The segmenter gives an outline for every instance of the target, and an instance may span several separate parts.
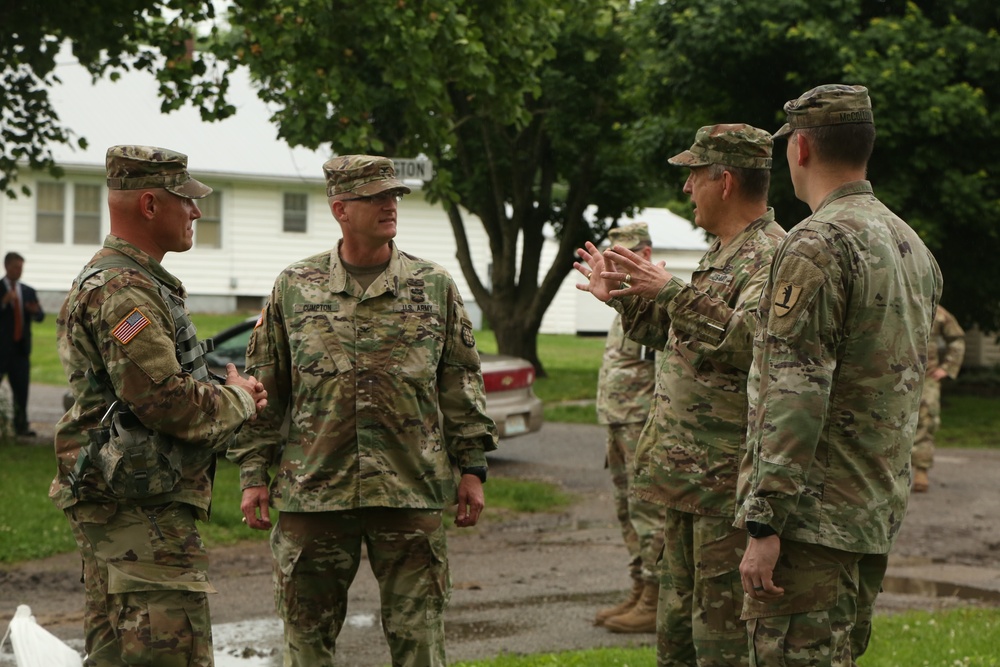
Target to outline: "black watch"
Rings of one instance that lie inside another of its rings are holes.
[[[747,532],[751,538],[764,538],[772,535],[776,535],[777,531],[768,524],[751,521],[747,521],[746,526]]]
[[[487,466],[472,466],[470,467],[461,468],[461,475],[473,475],[480,479],[480,483],[485,483],[487,478]]]

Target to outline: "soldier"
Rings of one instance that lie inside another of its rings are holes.
[[[213,191],[187,174],[187,155],[149,146],[113,146],[106,153],[111,233],[72,286],[57,321],[59,351],[75,401],[54,430],[58,470],[49,495],[67,516],[83,560],[86,601],[84,624],[87,667],[148,664],[209,666],[213,664],[212,636],[206,594],[215,592],[207,577],[208,558],[194,521],[208,518],[216,453],[224,451],[232,436],[267,403],[262,384],[240,377],[230,363],[225,387],[210,377],[203,358],[205,344],[199,342],[184,305],[185,291],[179,280],[160,265],[166,252],[184,252],[192,247],[193,223],[202,214],[195,202]]]
[[[639,497],[667,506],[657,625],[657,657],[659,665],[747,665],[746,625],[740,620],[741,600],[738,567],[747,537],[732,525],[738,467],[746,430],[747,397],[745,391],[758,300],[771,258],[784,234],[767,204],[772,144],[770,134],[743,123],[701,127],[691,148],[669,159],[670,164],[691,168],[684,189],[695,206],[695,224],[716,237],[688,284],[618,244],[600,255],[590,243],[579,255],[588,263],[575,265],[590,281],[579,287],[612,304],[622,315],[626,336],[661,349],[653,411],[637,446],[634,486]]]
[[[934,436],[940,425],[940,411],[941,381],[947,377],[955,380],[960,370],[965,350],[965,333],[953,315],[939,305],[936,310],[929,341],[927,355],[927,371],[920,403],[918,425],[911,460],[913,474],[912,492],[927,492],[929,488],[929,469],[933,466]],[[943,357],[938,346],[944,342]]]
[[[344,235],[336,248],[290,265],[278,277],[248,344],[247,365],[268,388],[272,402],[229,456],[241,466],[243,516],[252,529],[270,528],[269,505],[281,511],[272,535],[276,605],[285,629],[285,666],[333,665],[336,640],[346,616],[348,590],[359,566],[363,541],[382,596],[382,622],[394,665],[419,667],[445,665],[443,611],[451,591],[442,510],[458,501],[457,526],[474,526],[484,506],[485,452],[496,448],[497,428],[485,412],[485,395],[472,325],[454,281],[442,267],[404,253],[396,247],[397,203],[410,190],[396,178],[391,160],[383,157],[349,154],[324,163],[329,206]],[[462,472],[457,490],[453,466]],[[287,416],[287,436],[280,433]]]
[[[917,234],[878,200],[865,176],[876,133],[868,91],[864,86],[822,85],[785,104],[787,122],[774,136],[788,138],[786,153],[796,196],[814,212],[790,231],[776,254],[759,309],[761,321],[754,343],[754,359],[749,382],[750,406],[747,455],[741,468],[737,525],[745,526],[750,538],[740,567],[752,657],[756,665],[852,665],[868,646],[872,610],[906,506],[910,481],[909,462],[926,362],[926,347],[942,282],[938,265]]]
[[[630,558],[629,569],[633,587],[624,601],[597,613],[594,623],[616,632],[655,632],[656,613],[659,585],[657,564],[663,545],[663,509],[657,504],[642,500],[630,492],[636,446],[649,412],[655,381],[655,351],[625,337],[620,315],[616,315],[608,334],[598,382],[596,407],[599,422],[608,428],[606,465],[612,476],[616,512]],[[609,243],[625,246],[648,261],[651,257],[652,247],[647,225],[643,222],[611,229],[608,236]]]

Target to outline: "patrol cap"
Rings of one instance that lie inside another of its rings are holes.
[[[627,248],[632,249],[644,243],[651,244],[651,238],[649,234],[647,223],[635,223],[611,229],[608,233],[608,240],[611,245],[621,245]]]
[[[802,94],[799,98],[786,102],[783,108],[787,115],[787,122],[774,134],[774,138],[784,137],[797,129],[841,124],[874,123],[871,103],[867,87],[858,85],[826,84],[814,88]]]
[[[347,155],[336,157],[324,163],[323,169],[327,184],[327,197],[348,193],[364,197],[371,196],[390,190],[398,190],[406,194],[411,193],[410,189],[395,177],[395,171],[392,161],[387,157],[363,155]]]
[[[135,145],[117,145],[109,148],[106,154],[107,185],[110,190],[133,190],[153,188],[162,188],[179,196],[191,199],[200,199],[210,194],[214,190],[190,176],[187,170],[187,155],[159,147]]]
[[[734,167],[756,169],[770,169],[772,164],[771,153],[773,142],[769,133],[747,124],[719,124],[702,127],[697,131],[694,143],[690,149],[676,155],[667,161],[671,164],[681,166],[698,167],[716,164]]]

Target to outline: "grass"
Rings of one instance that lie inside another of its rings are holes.
[[[1000,609],[956,609],[942,612],[911,612],[888,616],[877,615],[874,621],[873,639],[868,651],[857,663],[862,667],[1000,667],[1000,653],[997,649],[997,636],[1000,631]],[[655,650],[651,648],[604,648],[590,650],[524,655],[502,655],[493,659],[455,663],[455,667],[653,667],[656,663]]]

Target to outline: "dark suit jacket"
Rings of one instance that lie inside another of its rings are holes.
[[[10,356],[27,356],[31,350],[31,325],[33,321],[41,322],[44,318],[44,314],[38,301],[36,291],[28,285],[21,283],[22,309],[29,303],[38,304],[38,312],[33,315],[23,310],[22,340],[16,347],[13,341],[14,325],[14,311],[10,305],[0,307],[0,358],[6,359]],[[6,282],[0,277],[0,303],[8,291]]]

